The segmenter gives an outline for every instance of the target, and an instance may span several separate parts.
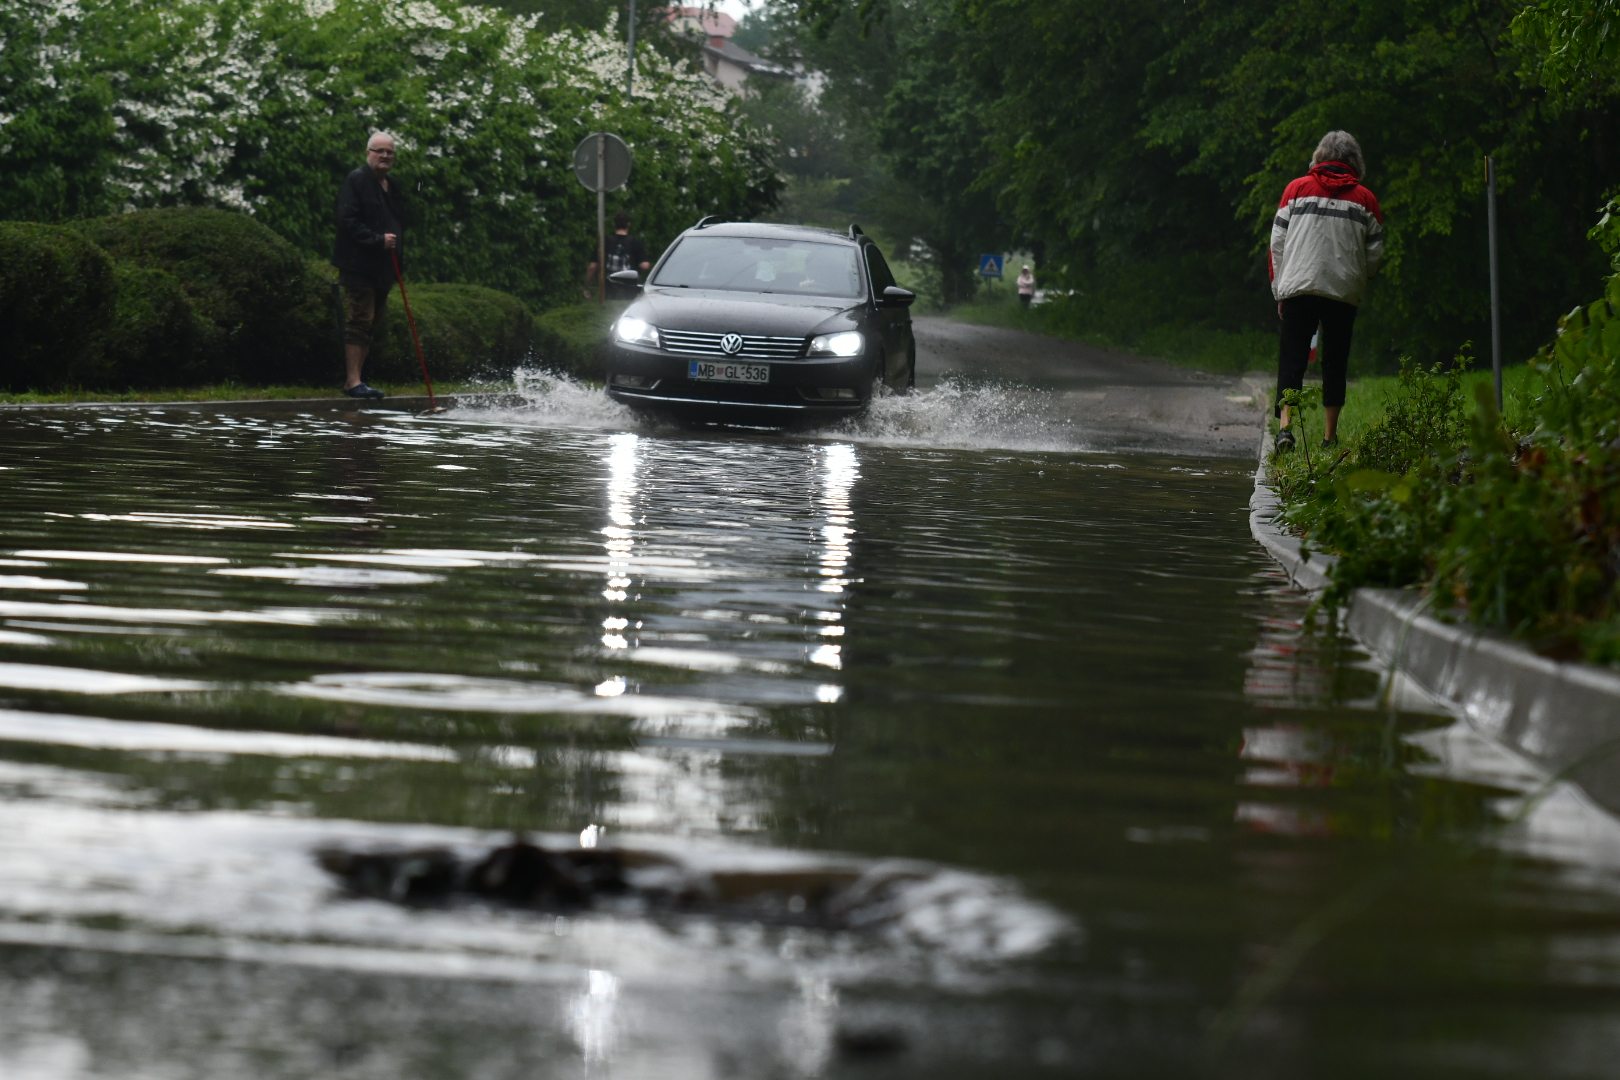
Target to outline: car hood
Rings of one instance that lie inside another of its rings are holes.
[[[718,290],[679,289],[648,287],[625,313],[664,329],[779,336],[800,336],[856,326],[854,315],[861,303],[844,298],[813,297],[747,293]]]

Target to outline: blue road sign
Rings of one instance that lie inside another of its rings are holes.
[[[981,254],[979,258],[979,275],[988,278],[1001,278],[1003,274],[1003,268],[1004,256],[992,254]]]

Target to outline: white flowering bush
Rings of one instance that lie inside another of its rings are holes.
[[[539,301],[574,289],[594,250],[595,199],[571,174],[571,150],[591,130],[617,131],[631,147],[636,165],[627,188],[610,196],[610,211],[627,206],[654,247],[704,214],[750,217],[772,204],[779,187],[767,134],[744,122],[732,101],[701,73],[638,48],[634,100],[624,96],[625,49],[613,31],[542,34],[531,17],[436,0],[0,0],[0,219],[52,221],[158,206],[205,205],[247,212],[313,255],[330,255],[335,194],[343,174],[362,163],[368,133],[384,128],[400,139],[396,173],[411,196],[411,277],[477,283]]]

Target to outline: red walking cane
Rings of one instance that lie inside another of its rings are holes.
[[[396,251],[390,248],[390,253],[410,329],[421,366],[425,384],[428,392],[430,407],[420,415],[427,415],[441,413],[447,410],[437,406],[431,382],[404,283]]]

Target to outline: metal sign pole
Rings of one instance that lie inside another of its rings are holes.
[[[602,134],[597,136],[597,170],[598,218],[598,282],[599,286],[598,303],[605,303],[605,179],[606,135]]]
[[[627,69],[626,97],[628,101],[632,97],[633,89],[635,36],[636,24],[636,0],[629,0],[629,14],[627,52],[628,56]]]
[[[1497,201],[1496,196],[1496,172],[1493,158],[1486,157],[1488,212],[1490,299],[1491,306],[1492,368],[1496,402],[1499,412],[1503,405],[1503,378],[1501,344],[1499,278]]]

